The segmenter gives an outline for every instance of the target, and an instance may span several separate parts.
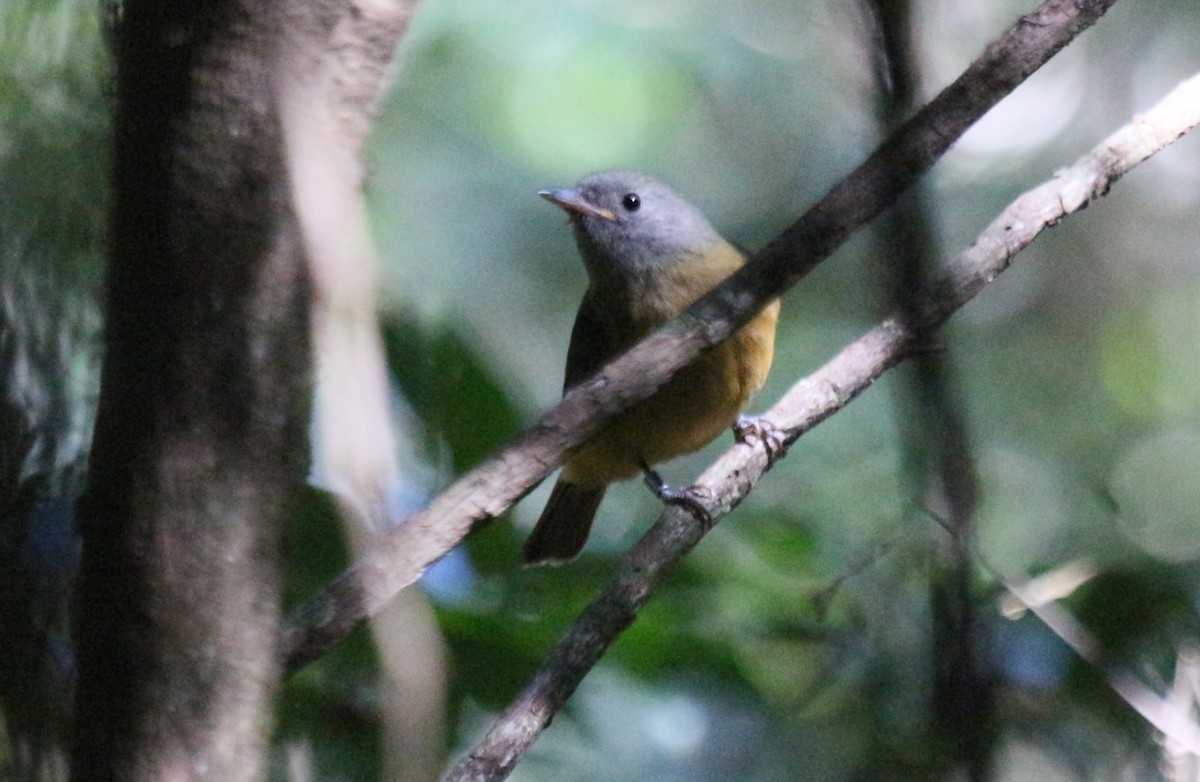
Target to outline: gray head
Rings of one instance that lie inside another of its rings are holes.
[[[574,227],[581,255],[592,278],[616,274],[626,277],[637,276],[657,267],[707,252],[719,237],[702,213],[669,187],[644,174],[630,171],[611,171],[591,175],[583,179],[572,189],[551,189],[540,191],[539,195],[566,210]]]

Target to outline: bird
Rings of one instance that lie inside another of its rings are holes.
[[[586,176],[573,187],[541,190],[538,195],[566,211],[588,279],[571,334],[564,378],[564,394],[692,304],[744,264],[745,254],[720,236],[701,211],[672,189],[649,175],[633,171],[607,171]],[[583,548],[608,484],[642,475],[659,498],[704,511],[694,495],[667,487],[652,466],[704,447],[731,426],[738,435],[740,415],[751,396],[764,385],[773,359],[779,300],[773,300],[746,325],[673,376],[651,396],[623,411],[605,430],[570,453],[540,517],[521,550],[524,565],[559,564],[573,559]]]

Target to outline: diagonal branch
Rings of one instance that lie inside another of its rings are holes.
[[[1150,110],[1102,141],[1092,151],[1042,185],[1020,196],[953,262],[931,288],[914,320],[896,315],[872,329],[812,375],[795,385],[764,417],[784,432],[784,448],[855,398],[888,369],[907,358],[922,336],[940,325],[1010,265],[1012,258],[1041,232],[1105,193],[1122,175],[1200,123],[1200,78],[1200,74],[1180,85]],[[617,578],[584,610],[535,676],[487,733],[447,775],[447,782],[498,780],[505,778],[586,674],[636,616],[665,574],[700,541],[709,529],[686,511],[673,507],[666,510],[652,528],[622,560]],[[735,445],[705,471],[697,483],[714,497],[707,510],[715,520],[738,504],[782,452],[769,453],[765,443]]]
[[[334,646],[464,537],[477,522],[499,515],[544,479],[564,458],[567,452],[593,435],[618,412],[649,395],[702,352],[722,341],[829,255],[859,227],[880,213],[931,166],[966,129],[1077,35],[1100,17],[1116,0],[1048,0],[1016,22],[989,45],[978,60],[795,223],[750,260],[746,266],[680,316],[605,368],[593,381],[579,385],[531,428],[508,444],[497,455],[456,482],[424,510],[378,540],[376,546],[303,607],[281,630],[280,653],[287,670],[296,670]]]

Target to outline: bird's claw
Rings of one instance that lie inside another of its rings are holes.
[[[664,503],[681,507],[688,511],[702,524],[709,529],[713,524],[713,519],[705,504],[706,500],[712,500],[712,492],[704,487],[692,486],[681,489],[676,489],[668,486],[658,473],[652,469],[644,468],[644,480],[646,485],[657,498]]]
[[[756,442],[762,444],[767,457],[767,467],[769,468],[787,452],[786,433],[762,416],[739,416],[733,426],[733,433],[737,442],[753,446]]]

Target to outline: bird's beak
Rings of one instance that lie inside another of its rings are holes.
[[[617,217],[612,211],[594,205],[585,199],[574,189],[556,188],[539,191],[538,195],[565,210],[573,220],[578,216],[595,216],[611,221],[616,221]]]

